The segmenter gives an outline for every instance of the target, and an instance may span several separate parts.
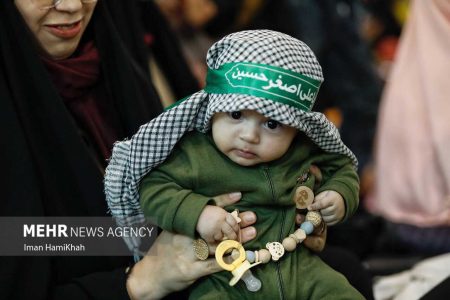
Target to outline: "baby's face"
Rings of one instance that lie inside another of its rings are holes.
[[[269,162],[277,159],[284,155],[288,149],[297,132],[297,129],[282,124],[266,117],[255,111],[249,110],[244,110],[227,113],[221,112],[214,115],[212,123],[212,133],[214,141],[219,150],[236,163],[243,166],[252,166],[260,163]]]

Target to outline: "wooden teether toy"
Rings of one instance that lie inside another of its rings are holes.
[[[321,214],[317,211],[309,211],[306,215],[305,220],[294,233],[283,239],[282,243],[274,241],[266,243],[266,249],[261,249],[254,251],[246,251],[239,241],[229,240],[225,240],[220,243],[216,250],[215,256],[218,263],[222,268],[231,272],[233,276],[229,283],[232,287],[241,279],[245,282],[246,286],[249,291],[258,291],[261,287],[261,281],[252,275],[250,268],[263,263],[267,263],[270,261],[277,261],[284,255],[286,251],[291,252],[295,250],[298,244],[302,243],[306,239],[307,235],[311,234],[318,226],[322,225],[322,219]],[[299,186],[296,190],[294,200],[298,209],[305,209],[313,202],[314,198],[313,190],[306,186]],[[231,263],[227,263],[223,260],[226,253],[230,253],[233,260]],[[237,212],[231,213],[239,224],[240,220],[237,216]]]

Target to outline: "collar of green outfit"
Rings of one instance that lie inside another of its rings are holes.
[[[221,94],[240,94],[251,95],[268,99],[286,104],[308,112],[311,111],[313,105],[319,89],[321,81],[310,78],[304,75],[287,70],[282,68],[269,65],[244,62],[238,62],[236,63],[227,63],[223,65],[218,69],[208,69],[205,91],[208,93]]]

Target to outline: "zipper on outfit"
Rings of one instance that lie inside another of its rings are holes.
[[[278,283],[280,299],[285,299],[284,293],[284,289],[283,278],[282,278],[280,262],[278,260],[276,263],[277,278],[278,278],[277,284]],[[272,198],[273,202],[276,202],[275,190],[272,178],[271,178],[268,166],[263,166],[262,168],[265,176],[269,184],[270,192],[271,190]],[[283,208],[282,213],[282,218],[279,237],[278,240],[282,241],[281,240],[284,234],[283,232],[285,217],[286,212]]]

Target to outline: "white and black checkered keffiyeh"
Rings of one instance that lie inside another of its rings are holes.
[[[242,94],[211,94],[201,90],[180,102],[143,126],[139,130],[131,139],[115,143],[105,177],[105,187],[106,197],[110,211],[120,225],[136,225],[144,221],[144,216],[140,207],[138,190],[140,181],[147,173],[160,164],[168,157],[175,145],[186,132],[194,130],[206,133],[210,128],[210,120],[214,113],[244,110],[254,110],[281,123],[294,127],[303,132],[324,151],[342,154],[351,158],[356,168],[357,160],[353,153],[344,145],[336,128],[323,114],[316,112],[307,112],[291,106],[264,98]],[[217,69],[225,63],[236,62],[245,62],[269,65],[299,73],[316,80],[323,81],[322,70],[314,54],[306,44],[285,34],[267,30],[255,30],[234,33],[225,37],[210,48],[207,55],[207,64],[210,69]],[[127,241],[132,248],[138,246],[139,241],[132,245]]]

